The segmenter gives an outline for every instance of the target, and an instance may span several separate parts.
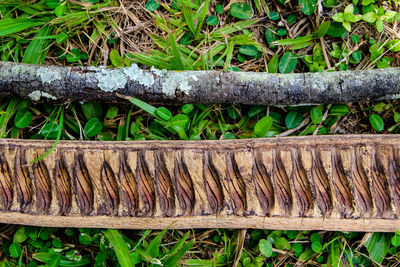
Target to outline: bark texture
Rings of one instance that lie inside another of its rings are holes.
[[[397,231],[400,225],[399,162],[400,140],[398,135],[337,135],[238,140],[118,142],[61,141],[50,156],[32,166],[27,164],[50,148],[54,141],[0,139],[0,223],[15,223],[63,227],[95,227],[164,229],[174,223],[173,228],[260,228],[290,230]]]
[[[50,100],[62,102],[67,100],[84,101],[122,102],[126,101],[116,96],[116,92],[126,95],[136,97],[151,103],[177,104],[188,103],[225,103],[284,105],[323,103],[338,103],[382,99],[391,99],[400,97],[400,68],[395,68],[361,71],[355,71],[291,74],[276,74],[245,72],[195,71],[186,71],[144,70],[135,65],[127,68],[113,69],[86,67],[43,66],[6,62],[0,62],[0,97],[18,96],[35,100],[46,101]]]

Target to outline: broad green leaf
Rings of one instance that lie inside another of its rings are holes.
[[[276,34],[276,29],[272,27],[267,27],[265,31],[265,35],[267,42],[270,46],[272,49],[277,46],[272,45],[273,42],[278,40],[279,37]]]
[[[339,22],[343,22],[344,20],[344,14],[342,13],[337,13],[333,15],[332,19],[335,21]]]
[[[345,8],[344,13],[346,13],[353,14],[354,10],[354,8],[352,4],[349,5],[345,7],[347,8]]]
[[[107,111],[106,114],[106,118],[111,119],[112,119],[118,115],[118,110],[119,110],[117,106],[110,106]]]
[[[254,128],[254,132],[257,137],[266,137],[266,136],[272,125],[273,121],[272,117],[268,116],[261,119],[257,122]]]
[[[321,109],[318,107],[313,107],[310,111],[310,115],[311,119],[314,124],[320,124],[322,120],[322,116],[323,116]]]
[[[129,248],[127,244],[124,240],[122,235],[120,234],[118,230],[112,229],[107,229],[103,231],[105,236],[109,241],[112,245],[118,259],[119,263],[122,267],[129,267],[133,266],[133,265],[132,261],[130,256],[129,258]]]
[[[263,239],[261,239],[259,243],[259,249],[261,253],[261,254],[268,258],[272,256],[272,244],[269,240]]]
[[[87,120],[91,120],[90,119],[95,117],[100,119],[103,115],[103,111],[102,104],[98,102],[89,102],[81,104],[81,107],[84,115]]]
[[[281,236],[282,237],[278,237],[274,238],[276,240],[273,243],[277,249],[282,250],[289,250],[291,249],[291,245],[290,244],[286,238]]]
[[[207,16],[206,23],[206,24],[212,26],[217,25],[219,21],[218,17],[214,16],[216,15],[212,15],[208,17]]]
[[[148,1],[145,5],[145,7],[148,11],[152,12],[156,10],[160,7],[160,3],[157,2],[159,1],[152,0]]]
[[[217,4],[215,8],[216,12],[220,15],[224,13],[224,6],[220,4]]]
[[[294,243],[293,245],[292,243],[292,248],[294,253],[296,257],[300,257],[299,256],[303,251],[303,246],[299,243]]]
[[[32,121],[33,115],[27,108],[19,109],[15,116],[14,123],[14,125],[18,128],[25,128],[30,125],[31,121]]]
[[[111,133],[107,132],[100,132],[97,136],[97,138],[101,141],[112,141],[113,139],[113,135]]]
[[[391,244],[395,247],[399,247],[400,245],[400,236],[396,234],[397,235],[394,235],[391,239]]]
[[[285,124],[287,128],[287,129],[291,129],[295,128],[300,125],[303,119],[303,117],[301,113],[294,111],[292,111],[288,113],[285,118]]]
[[[349,22],[346,21],[342,23],[343,27],[349,32],[351,31],[351,26],[350,22]]]
[[[188,114],[189,113],[194,109],[194,105],[192,104],[186,104],[184,105],[183,105],[181,109],[184,114]]]
[[[356,44],[360,42],[360,38],[359,35],[355,34],[351,37],[353,42],[354,43]]]
[[[22,249],[20,245],[16,243],[12,243],[9,248],[9,251],[12,257],[17,258],[19,258],[22,252]]]
[[[248,117],[251,118],[264,111],[265,111],[266,108],[263,106],[253,106],[249,109],[248,113]]]
[[[348,114],[349,112],[349,108],[344,104],[338,104],[331,106],[331,108],[329,110],[329,114],[331,115],[344,116]]]
[[[100,122],[98,118],[91,118],[86,124],[84,128],[84,132],[88,137],[92,137],[96,135],[101,132],[103,128],[103,124]]]
[[[239,53],[252,57],[258,57],[256,56],[260,53],[254,45],[241,45],[238,50],[239,50]]]
[[[250,19],[253,15],[254,14],[253,10],[250,5],[245,2],[234,2],[230,7],[230,9],[229,14],[234,17],[239,19],[246,20]]]
[[[369,12],[365,14],[363,14],[362,19],[367,22],[369,23],[373,23],[377,20],[375,12]]]
[[[376,28],[379,33],[381,33],[383,31],[384,25],[382,20],[378,20],[377,22],[376,20]]]
[[[110,52],[109,57],[111,62],[114,67],[123,67],[124,65],[124,61],[122,57],[120,55],[117,50],[114,49]]]
[[[72,63],[79,62],[77,61],[81,60],[81,53],[79,49],[75,48],[73,48],[66,56],[67,62]]]
[[[310,247],[307,247],[299,256],[299,260],[304,262],[313,257],[315,253],[313,251]]]
[[[164,107],[160,107],[156,109],[156,113],[158,116],[160,118],[166,121],[169,121],[171,119],[172,115],[170,111],[166,108]]]
[[[396,40],[391,40],[386,43],[386,46],[390,51],[395,52],[400,52],[400,40],[398,39],[394,39]]]
[[[279,60],[279,55],[277,54],[275,54],[268,63],[268,73],[276,73],[278,72]]]
[[[90,246],[88,245],[92,244],[92,239],[89,234],[84,233],[80,233],[79,236],[79,243],[85,246]]]
[[[228,107],[227,112],[228,116],[234,120],[236,120],[240,115],[240,109],[238,108],[232,107]]]
[[[60,129],[60,127],[57,123],[51,122],[49,122],[43,127],[40,133],[43,137],[48,139],[52,139],[56,138]]]
[[[346,29],[343,27],[341,23],[335,22],[333,23],[331,23],[329,28],[327,32],[325,33],[329,36],[334,37],[340,37],[346,33]]]
[[[394,112],[394,116],[393,114],[394,120],[397,124],[398,123],[400,122],[400,113],[398,112]]]
[[[26,227],[22,227],[18,229],[15,233],[13,239],[14,243],[20,244],[21,243],[22,243],[28,239],[28,234],[27,236],[25,229],[26,231]]]
[[[373,233],[370,238],[369,238],[365,244],[366,249],[367,248],[369,255],[370,258],[378,263],[382,263],[382,262],[388,251],[391,243],[391,239],[389,235],[385,233]]]
[[[54,10],[54,12],[57,17],[61,17],[65,14],[66,10],[66,5],[64,4],[60,4],[62,5],[58,5]]]
[[[377,114],[374,113],[370,115],[369,118],[371,125],[376,131],[381,132],[384,128],[384,123],[381,117]]]
[[[319,254],[320,253],[322,252],[322,244],[319,242],[312,242],[311,247],[314,252]]]
[[[278,12],[274,11],[275,12],[271,12],[269,15],[269,17],[272,21],[276,21],[280,19],[280,14]]]
[[[361,61],[362,57],[362,55],[360,51],[354,51],[356,52],[352,53],[351,57],[358,63]]]
[[[302,12],[306,15],[312,15],[315,10],[317,2],[317,0],[299,0],[299,5],[300,7]]]
[[[310,241],[313,242],[321,242],[321,237],[319,233],[313,233],[310,237]]]
[[[293,71],[295,69],[298,62],[298,59],[296,55],[290,52],[285,52],[283,56],[281,58],[279,62],[279,72],[282,73],[289,73]]]

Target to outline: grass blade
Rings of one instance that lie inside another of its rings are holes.
[[[196,31],[192,15],[192,13],[188,7],[187,7],[185,3],[182,3],[181,9],[185,19],[187,25],[190,31],[196,36]]]
[[[176,39],[175,38],[172,33],[169,33],[169,38],[172,49],[172,53],[174,57],[174,61],[173,59],[174,64],[175,65],[173,65],[176,70],[184,70],[185,68],[185,66],[181,57],[181,54],[177,45]]]
[[[44,22],[32,19],[24,18],[18,18],[16,19],[6,19],[0,20],[0,37],[6,35],[20,32],[26,30],[26,29],[35,27],[44,24]]]
[[[207,14],[208,9],[210,0],[206,0],[204,4],[204,6],[200,14],[200,16],[197,25],[196,32],[194,33],[195,37],[199,37],[198,36],[200,32],[206,16]]]
[[[47,37],[51,34],[53,30],[53,26],[46,25],[37,33],[26,49],[22,60],[23,63],[32,64],[43,64],[48,51],[48,45],[50,40]]]
[[[45,153],[41,156],[37,158],[30,162],[28,163],[31,164],[32,164],[41,160],[50,154],[55,148],[59,142],[61,138],[63,128],[64,118],[64,106],[61,106],[60,109],[61,109],[59,121],[59,128],[56,139],[54,143],[50,149]]]
[[[129,267],[133,266],[133,264],[130,257],[129,256],[129,249],[121,234],[120,234],[118,230],[112,229],[108,229],[103,231],[105,236],[109,241],[112,245],[113,247],[121,267]]]

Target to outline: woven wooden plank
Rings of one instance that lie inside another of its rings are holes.
[[[400,167],[399,163],[400,135],[350,136],[291,137],[281,138],[215,141],[157,141],[135,142],[90,142],[62,141],[50,155],[41,161],[32,165],[27,164],[51,147],[52,141],[12,140],[0,139],[0,222],[61,227],[100,227],[142,229],[162,229],[173,223],[173,228],[250,228],[359,231],[394,231],[400,229]]]

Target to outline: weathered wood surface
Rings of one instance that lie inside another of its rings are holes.
[[[29,65],[9,62],[0,62],[0,97],[18,96],[35,100],[64,102],[69,100],[80,101],[89,101],[128,102],[118,97],[115,93],[136,97],[148,102],[168,104],[195,103],[214,103],[276,105],[284,105],[322,103],[339,103],[381,99],[400,98],[400,68],[394,68],[360,71],[326,72],[320,73],[271,74],[265,73],[206,71],[180,71],[144,70],[135,65],[127,68],[108,69],[104,67],[73,67]]]
[[[395,231],[400,229],[400,135],[367,135],[363,136],[326,136],[214,141],[157,141],[135,142],[90,142],[62,141],[52,153],[42,161],[33,165],[26,164],[51,147],[52,141],[14,140],[0,139],[0,222],[63,227],[100,227],[142,229],[164,228],[173,223],[173,228],[249,228],[360,231]]]

